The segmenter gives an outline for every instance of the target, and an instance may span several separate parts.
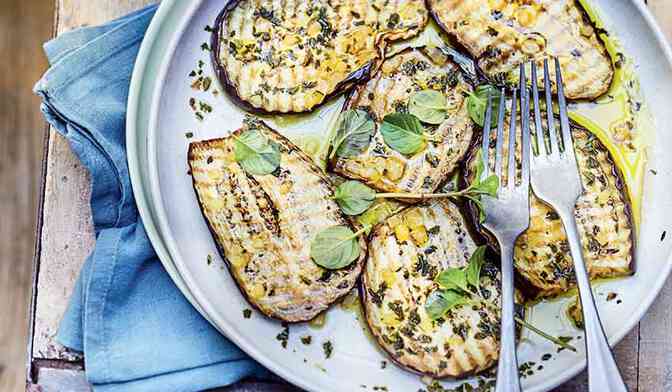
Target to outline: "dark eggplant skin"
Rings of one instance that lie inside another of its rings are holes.
[[[237,89],[230,79],[226,70],[219,62],[219,58],[222,47],[219,37],[223,23],[228,16],[237,6],[242,0],[230,0],[216,18],[211,37],[211,61],[222,90],[226,92],[228,97],[239,107],[246,111],[254,114],[263,115],[290,114],[279,111],[269,111],[255,107],[241,98]],[[344,93],[346,93],[354,87],[370,78],[382,61],[381,59],[370,61],[361,68],[353,72],[344,80],[338,83],[337,88],[331,93],[326,96],[320,104],[311,108],[307,109],[303,112],[290,112],[294,114],[311,112],[318,109],[325,104]]]
[[[490,84],[497,87],[507,87],[508,84],[499,80],[495,80],[487,75],[479,65],[481,57],[472,55],[456,34],[452,32],[441,20],[437,14],[435,9],[431,7],[430,0],[425,0],[426,5],[430,15],[435,22],[449,38],[451,46],[455,48],[459,53],[471,59],[476,73],[474,81],[480,84]],[[596,23],[590,16],[587,11],[578,0],[572,0],[581,13],[584,21],[592,26],[595,30],[598,41],[604,46],[606,46],[605,36],[609,34],[604,28],[599,27]],[[611,61],[611,81],[601,94],[591,98],[579,98],[567,97],[568,100],[577,101],[592,101],[603,96],[608,92],[613,83],[616,67],[615,62],[617,60],[609,56]],[[543,90],[543,80],[540,80],[539,86]]]
[[[271,111],[256,107],[241,98],[237,89],[229,77],[225,68],[220,64],[219,60],[222,48],[221,41],[219,38],[223,24],[232,11],[244,0],[229,0],[215,19],[213,30],[210,37],[211,59],[212,65],[218,80],[222,89],[237,106],[250,113],[260,115],[294,114],[307,113],[313,112],[337,97],[348,92],[358,85],[370,79],[372,75],[376,73],[378,69],[384,60],[384,52],[387,45],[387,39],[382,35],[376,44],[379,49],[379,56],[369,61],[360,68],[351,73],[337,84],[333,91],[326,95],[319,104],[301,111],[284,112],[277,110]]]
[[[340,302],[359,282],[359,278],[368,254],[368,243],[363,235],[359,240],[360,249],[360,256],[354,263],[338,271],[359,270],[347,289],[342,289],[343,293],[335,298],[328,306],[318,313],[302,318],[284,318],[275,313],[263,309],[255,300],[251,298],[243,287],[234,273],[233,266],[219,240],[216,228],[206,214],[205,208],[206,202],[201,196],[197,189],[196,180],[192,184],[200,210],[213,239],[217,249],[240,293],[251,306],[266,317],[280,321],[287,324],[294,324],[311,321],[327,311],[334,305]],[[331,193],[333,194],[334,188],[329,178],[316,166],[311,158],[284,136],[276,132],[262,121],[254,119],[262,126],[273,132],[273,139],[288,150],[282,154],[296,154],[301,162],[305,163],[311,174],[318,176],[321,181],[328,185]],[[198,145],[216,143],[227,138],[222,138],[203,141],[190,142],[188,153],[190,162]],[[346,216],[343,224],[349,227],[353,232],[359,229],[358,224],[351,218]],[[231,133],[238,136],[244,131],[244,127]]]
[[[637,252],[636,231],[633,216],[630,196],[622,172],[615,163],[612,156],[602,142],[587,129],[570,120],[570,126],[573,132],[584,132],[594,137],[597,142],[596,148],[607,154],[611,172],[616,181],[615,186],[625,199],[623,212],[629,222],[631,228],[629,237],[631,245],[630,252],[629,274],[618,274],[613,276],[628,276],[636,274],[637,261],[636,256]],[[495,253],[499,254],[499,247],[496,239],[480,223],[478,207],[472,202],[468,202],[464,204],[465,212],[471,216],[470,221],[479,238]],[[473,140],[467,157],[463,162],[460,180],[460,188],[468,186],[474,174],[472,169],[474,161],[482,146],[482,132]],[[534,300],[545,297],[553,297],[556,293],[548,293],[533,284],[520,272],[516,270],[516,285],[527,299]],[[592,274],[591,279],[613,277],[605,274]],[[570,289],[576,284],[572,273],[569,287],[565,291]]]

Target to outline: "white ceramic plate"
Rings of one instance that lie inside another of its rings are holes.
[[[219,330],[272,371],[304,389],[315,391],[354,391],[366,387],[385,386],[391,391],[415,391],[424,386],[418,376],[391,365],[381,370],[381,361],[388,360],[370,338],[356,312],[337,306],[328,312],[325,325],[320,329],[306,325],[291,326],[287,349],[275,338],[284,328],[256,313],[249,319],[243,318],[243,310],[249,308],[222,263],[198,206],[187,170],[186,154],[189,141],[184,133],[193,132],[193,140],[220,137],[239,127],[243,114],[222,94],[198,93],[191,89],[187,75],[203,60],[204,73],[213,76],[208,53],[200,48],[202,42],[210,42],[204,27],[212,24],[222,5],[220,1],[193,1],[163,0],[143,43],[132,81],[127,128],[129,163],[136,200],[149,236],[167,271],[192,304]],[[641,226],[639,234],[636,275],[630,278],[599,284],[597,300],[610,341],[616,343],[639,321],[661,288],[672,266],[670,242],[660,243],[660,235],[672,215],[672,201],[663,190],[672,188],[672,158],[665,155],[672,147],[672,134],[665,126],[672,123],[672,112],[668,108],[672,98],[672,71],[670,51],[662,35],[640,2],[597,0],[595,4],[611,32],[616,32],[625,52],[636,60],[643,93],[658,125],[655,143],[649,152],[649,164],[658,174],[646,176]],[[585,365],[585,353],[555,352],[555,347],[527,333],[519,349],[519,362],[539,361],[544,352],[554,353],[552,360],[544,362],[545,369],[522,381],[526,391],[546,391],[576,375]],[[566,300],[560,300],[535,306],[530,320],[552,334],[577,336],[582,335],[560,316]],[[188,104],[190,96],[208,102],[215,109],[198,122]],[[292,137],[306,133],[307,124],[293,122],[291,126],[278,124],[281,131]],[[312,117],[311,122],[328,122],[337,114],[337,102]],[[323,357],[322,342],[333,342],[334,354],[328,361]],[[617,292],[623,303],[605,302],[606,292]],[[302,345],[300,337],[312,335],[312,345]],[[446,381],[443,385],[450,387],[463,383]],[[214,263],[206,263],[208,255],[214,256]]]

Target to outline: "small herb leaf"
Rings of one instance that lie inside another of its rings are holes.
[[[432,320],[435,320],[441,317],[452,308],[466,303],[470,301],[465,296],[460,293],[451,290],[437,291],[439,290],[433,292],[429,295],[425,304],[425,309],[427,313]]]
[[[410,97],[408,111],[415,116],[421,121],[425,123],[437,125],[442,123],[445,120],[447,109],[446,97],[441,92],[434,90],[423,90],[415,93]]]
[[[499,179],[496,175],[492,175],[479,182],[473,189],[479,192],[486,194],[491,197],[496,198],[499,186]]]
[[[362,183],[357,181],[346,181],[337,187],[334,194],[334,198],[344,213],[352,216],[361,214],[367,210],[375,200],[376,196],[376,192],[374,190]]]
[[[257,130],[249,130],[234,138],[234,152],[236,160],[247,173],[255,175],[264,175],[272,173],[279,167],[281,159],[280,149],[277,143],[268,140],[262,133]]]
[[[311,244],[310,255],[315,263],[327,269],[339,269],[347,266],[359,257],[360,253],[359,243],[357,239],[358,234],[354,233],[347,226],[332,226],[318,233],[313,240]]]
[[[373,121],[366,112],[359,110],[347,110],[340,115],[339,122],[335,137],[332,142],[332,149],[331,158],[335,155],[339,157],[350,157],[363,152],[369,145],[375,130],[375,125]]]
[[[472,120],[481,127],[483,127],[485,119],[485,115],[487,108],[488,95],[492,95],[492,127],[497,124],[498,113],[500,104],[500,96],[496,88],[490,85],[482,85],[477,87],[475,91],[469,94],[467,101],[467,106],[468,112]]]
[[[465,270],[460,268],[449,268],[444,270],[437,276],[436,280],[439,285],[445,289],[454,290],[461,290],[467,292],[469,291],[467,284],[467,276]]]
[[[423,128],[417,117],[411,114],[399,113],[393,113],[385,116],[382,124],[380,130],[385,142],[389,147],[402,154],[407,155],[412,155],[418,152],[424,148],[426,143],[426,138],[423,133]]]
[[[486,246],[479,246],[474,252],[471,256],[468,265],[466,269],[466,279],[468,283],[478,289],[480,286],[480,276],[482,267],[485,260],[485,256]]]

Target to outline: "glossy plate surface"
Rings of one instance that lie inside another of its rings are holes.
[[[167,271],[188,299],[211,323],[243,349],[278,375],[305,389],[313,391],[351,391],[383,385],[391,391],[415,391],[424,386],[419,377],[389,364],[383,369],[380,361],[389,361],[371,338],[357,311],[351,307],[335,306],[327,314],[324,326],[291,325],[286,349],[275,337],[284,330],[281,325],[254,312],[249,320],[243,317],[243,310],[249,308],[223,265],[197,204],[187,167],[186,154],[189,141],[220,137],[240,126],[243,115],[224,95],[193,91],[188,73],[198,69],[198,60],[202,60],[204,75],[213,77],[208,54],[200,46],[210,38],[204,27],[212,24],[222,2],[163,0],[143,43],[133,76],[127,123],[127,144],[131,174],[136,200],[149,236]],[[651,17],[640,2],[597,0],[596,5],[610,32],[615,32],[626,53],[635,59],[643,93],[657,125],[654,143],[649,151],[649,167],[658,174],[648,173],[645,179],[641,226],[639,231],[636,275],[630,278],[600,283],[596,288],[598,304],[611,342],[616,343],[638,322],[655,298],[670,272],[672,241],[660,242],[660,235],[672,217],[672,201],[665,190],[672,189],[672,159],[666,152],[672,149],[672,133],[667,129],[672,120],[669,104],[672,100],[672,68],[669,49]],[[584,355],[564,351],[557,354],[554,347],[527,332],[519,350],[520,363],[530,361],[540,363],[542,354],[553,353],[553,359],[544,362],[544,370],[524,379],[523,385],[527,391],[546,391],[576,375],[585,365]],[[336,101],[304,120],[268,119],[290,137],[310,148],[318,148],[325,138],[322,132],[335,117],[342,101]],[[574,336],[583,335],[561,316],[569,299],[561,299],[536,305],[532,310],[531,322],[552,334]],[[203,121],[198,121],[188,101],[192,97],[213,106],[213,113],[206,113]],[[333,355],[326,360],[322,346],[327,340],[333,344]],[[608,292],[617,292],[622,303],[605,301]],[[301,337],[312,335],[312,345],[301,344]],[[463,383],[447,381],[442,385],[450,387]],[[212,255],[214,261],[208,265],[207,256]],[[193,139],[187,139],[185,133],[193,133]],[[580,339],[575,345],[584,350]]]

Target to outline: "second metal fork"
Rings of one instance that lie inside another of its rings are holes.
[[[546,118],[549,142],[547,147],[540,106],[536,65],[532,63],[531,76],[537,150],[532,159],[532,187],[535,195],[555,209],[564,226],[572,257],[582,306],[586,338],[589,387],[590,392],[606,391],[613,392],[627,391],[606,338],[597,310],[591,288],[589,276],[584,262],[579,234],[574,214],[576,202],[583,192],[583,187],[579,174],[569,122],[560,65],[556,58],[555,68],[560,124],[560,136],[556,134],[555,120],[553,112],[552,87],[550,79],[548,61],[544,61],[544,86],[546,102]],[[528,110],[522,116],[529,118],[530,114]]]
[[[521,148],[521,180],[517,182],[516,158],[518,90],[513,89],[508,137],[506,186],[499,186],[497,198],[482,196],[483,209],[486,215],[483,225],[498,240],[501,256],[502,308],[501,314],[500,347],[497,377],[496,392],[517,392],[521,390],[518,371],[516,348],[516,335],[514,309],[514,245],[517,238],[529,227],[530,211],[529,201],[530,149]],[[505,90],[501,89],[499,100],[499,107],[496,139],[494,172],[502,180],[504,161],[506,98]],[[493,99],[489,95],[486,111],[483,132],[482,156],[484,169],[482,178],[489,176],[489,154]],[[524,77],[524,68],[521,67],[520,103],[522,112],[529,111],[529,102]],[[529,116],[521,121],[522,135],[522,147],[530,144]]]

